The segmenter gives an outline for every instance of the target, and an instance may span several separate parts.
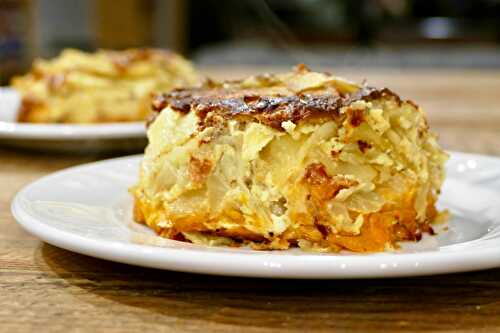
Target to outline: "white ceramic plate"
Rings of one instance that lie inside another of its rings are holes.
[[[0,144],[39,150],[72,151],[96,151],[117,150],[130,151],[144,148],[146,143],[146,132],[144,122],[116,123],[88,125],[44,124],[28,124],[15,122],[20,99],[16,91],[9,88],[0,88]]]
[[[448,208],[453,215],[447,231],[440,231],[437,236],[426,236],[420,243],[403,244],[403,250],[391,253],[367,254],[321,254],[307,253],[296,249],[287,251],[254,251],[249,249],[213,248],[159,238],[148,229],[133,222],[131,217],[132,201],[126,190],[135,182],[141,156],[136,156],[110,160],[79,166],[55,173],[31,184],[18,193],[12,204],[13,215],[25,229],[48,243],[72,251],[96,257],[135,265],[188,272],[253,277],[294,278],[371,278],[424,275],[477,270],[500,266],[500,159],[484,156],[459,153],[453,153],[448,165],[448,175],[439,204],[441,208]]]

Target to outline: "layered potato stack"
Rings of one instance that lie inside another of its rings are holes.
[[[49,60],[36,60],[28,74],[12,79],[12,86],[22,95],[22,101],[18,116],[19,122],[46,123],[92,123],[138,121],[146,119],[150,111],[151,93],[165,91],[176,87],[193,85],[199,82],[199,77],[189,62],[178,55],[164,50],[148,49],[132,49],[124,51],[99,51],[95,53],[88,53],[68,48],[56,58]]]
[[[329,74],[313,72],[299,65],[295,71],[283,74],[254,76],[237,82],[207,82],[201,88],[180,89],[158,96],[153,104],[157,114],[148,131],[149,142],[141,168],[139,182],[131,191],[135,198],[135,218],[152,228],[163,237],[209,245],[248,246],[257,249],[285,249],[296,247],[308,250],[335,252],[344,249],[360,252],[382,251],[396,247],[399,240],[420,240],[423,231],[432,233],[431,224],[439,218],[435,205],[444,176],[443,166],[447,156],[437,144],[435,137],[429,130],[423,111],[411,101],[403,101],[389,89],[377,89],[355,84]]]

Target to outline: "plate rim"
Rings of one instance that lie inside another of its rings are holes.
[[[9,139],[36,139],[55,140],[59,139],[70,140],[93,139],[134,138],[139,138],[146,137],[146,128],[145,122],[108,123],[98,124],[29,124],[4,121],[0,121],[0,138]]]
[[[81,236],[40,222],[22,209],[21,200],[31,187],[45,181],[87,168],[113,162],[125,161],[134,162],[143,155],[139,154],[79,165],[58,171],[42,177],[23,187],[16,195],[11,205],[11,211],[14,218],[25,230],[49,244],[71,251],[98,258],[139,266],[203,274],[267,278],[320,279],[383,278],[418,276],[462,272],[492,268],[500,266],[500,244],[496,247],[478,248],[474,247],[465,251],[450,252],[446,251],[428,251],[413,253],[386,253],[343,255],[315,254],[285,255],[270,251],[240,251],[236,252],[222,251],[208,251],[201,248],[170,248],[114,241],[108,241]],[[448,153],[464,158],[471,157],[493,159],[500,163],[499,158],[493,156],[455,152]]]

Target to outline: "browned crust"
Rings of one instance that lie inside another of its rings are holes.
[[[368,101],[381,98],[391,98],[401,103],[399,96],[387,88],[379,89],[371,87],[363,87],[354,93],[350,94],[336,94],[328,93],[316,95],[303,93],[286,96],[258,95],[250,91],[236,88],[224,88],[222,84],[211,83],[200,88],[177,89],[167,93],[157,95],[154,99],[152,106],[156,116],[168,106],[173,110],[184,114],[195,111],[200,120],[200,124],[202,128],[213,122],[213,118],[222,117],[226,119],[235,118],[248,118],[279,130],[283,130],[280,123],[288,121],[297,122],[306,119],[324,117],[336,119],[340,117],[340,110],[356,101]],[[353,126],[358,126],[362,121],[362,115],[355,115],[352,120]]]

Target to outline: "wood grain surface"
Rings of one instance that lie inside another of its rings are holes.
[[[10,213],[10,201],[20,188],[43,175],[74,165],[106,158],[112,155],[60,155],[0,148],[0,314],[0,332],[178,332],[271,332],[275,331],[404,332],[436,331],[443,332],[500,332],[500,269],[469,273],[405,279],[331,281],[293,281],[218,277],[179,273],[141,268],[100,260],[66,251],[43,243],[23,231],[14,221]],[[374,84],[387,86],[419,103],[428,113],[432,128],[440,134],[442,144],[447,148],[464,151],[500,155],[500,71],[404,72],[338,70],[342,75],[356,79],[368,78]],[[209,69],[210,75],[238,77],[247,73],[248,69],[227,70]]]

